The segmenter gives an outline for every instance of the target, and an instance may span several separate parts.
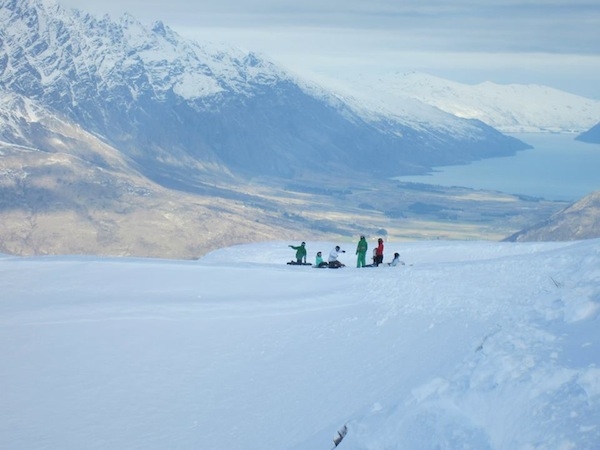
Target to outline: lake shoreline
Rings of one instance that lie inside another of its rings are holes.
[[[562,201],[575,201],[590,193],[600,189],[600,176],[597,171],[600,166],[600,144],[592,144],[574,140],[577,133],[511,133],[507,135],[517,138],[534,148],[518,151],[515,155],[489,158],[462,165],[435,167],[429,174],[393,177],[397,181],[429,184],[449,187],[456,186],[495,191],[518,195]]]

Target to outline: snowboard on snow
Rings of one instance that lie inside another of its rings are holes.
[[[314,268],[323,268],[336,269],[340,268],[345,267],[345,265],[339,266],[332,266],[328,264],[324,264],[326,265],[318,266],[315,265]]]

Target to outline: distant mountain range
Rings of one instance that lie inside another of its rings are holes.
[[[62,116],[103,139],[133,160],[144,174],[163,183],[193,185],[204,178],[233,172],[250,176],[297,176],[308,173],[328,174],[335,170],[386,176],[422,172],[436,165],[463,163],[487,157],[511,154],[528,146],[504,135],[482,122],[462,119],[421,104],[415,114],[405,118],[359,107],[311,83],[296,79],[269,61],[236,49],[197,44],[183,39],[160,21],[149,29],[128,15],[113,23],[108,17],[97,19],[81,11],[64,9],[51,0],[0,0],[0,15],[3,31],[0,52],[0,91],[25,97]],[[10,135],[0,123],[0,140],[14,144]]]
[[[0,0],[0,221],[0,252],[19,254],[74,253],[183,257],[195,257],[217,247],[243,242],[311,235],[327,238],[364,232],[365,228],[388,232],[373,225],[375,215],[393,223],[365,197],[359,208],[348,193],[356,184],[363,193],[394,175],[423,173],[435,166],[464,163],[488,157],[511,155],[529,146],[479,120],[461,118],[413,98],[388,95],[394,104],[381,102],[381,87],[348,95],[296,77],[258,55],[237,49],[185,41],[160,21],[148,28],[126,14],[117,23],[106,17],[99,19],[81,11],[65,9],[52,0]],[[398,188],[388,182],[384,210],[397,210]],[[320,212],[306,215],[310,191],[321,196],[310,198]],[[273,185],[293,187],[276,192]],[[341,221],[338,208],[344,208],[345,221]]]
[[[516,84],[502,85],[490,82],[473,85],[469,85],[451,81],[426,74],[413,72],[374,77],[366,75],[345,81],[342,90],[338,81],[331,84],[332,88],[336,88],[345,93],[359,93],[361,100],[368,97],[373,104],[378,104],[382,110],[410,112],[406,107],[408,98],[436,107],[443,111],[459,117],[479,120],[503,132],[512,133],[535,132],[551,132],[580,133],[587,130],[600,121],[600,101],[586,98],[541,85],[520,85]]]

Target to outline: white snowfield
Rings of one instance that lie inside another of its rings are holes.
[[[10,450],[57,449],[331,450],[336,431],[346,425],[347,433],[338,450],[442,449],[600,449],[600,239],[567,243],[426,242],[386,243],[385,262],[398,250],[406,266],[355,269],[355,243],[342,243],[344,268],[338,270],[286,265],[295,255],[286,242],[245,245],[219,250],[197,261],[152,260],[128,258],[0,256],[0,448]],[[327,254],[336,242],[306,242],[311,263],[318,249]]]

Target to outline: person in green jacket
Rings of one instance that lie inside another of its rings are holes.
[[[364,267],[366,266],[366,253],[368,249],[368,244],[366,240],[364,235],[361,235],[357,247],[356,251],[357,259],[357,268]]]
[[[302,242],[300,246],[296,246],[290,245],[288,246],[296,251],[296,264],[301,264],[306,263],[306,258],[307,252],[305,246],[305,242]]]

